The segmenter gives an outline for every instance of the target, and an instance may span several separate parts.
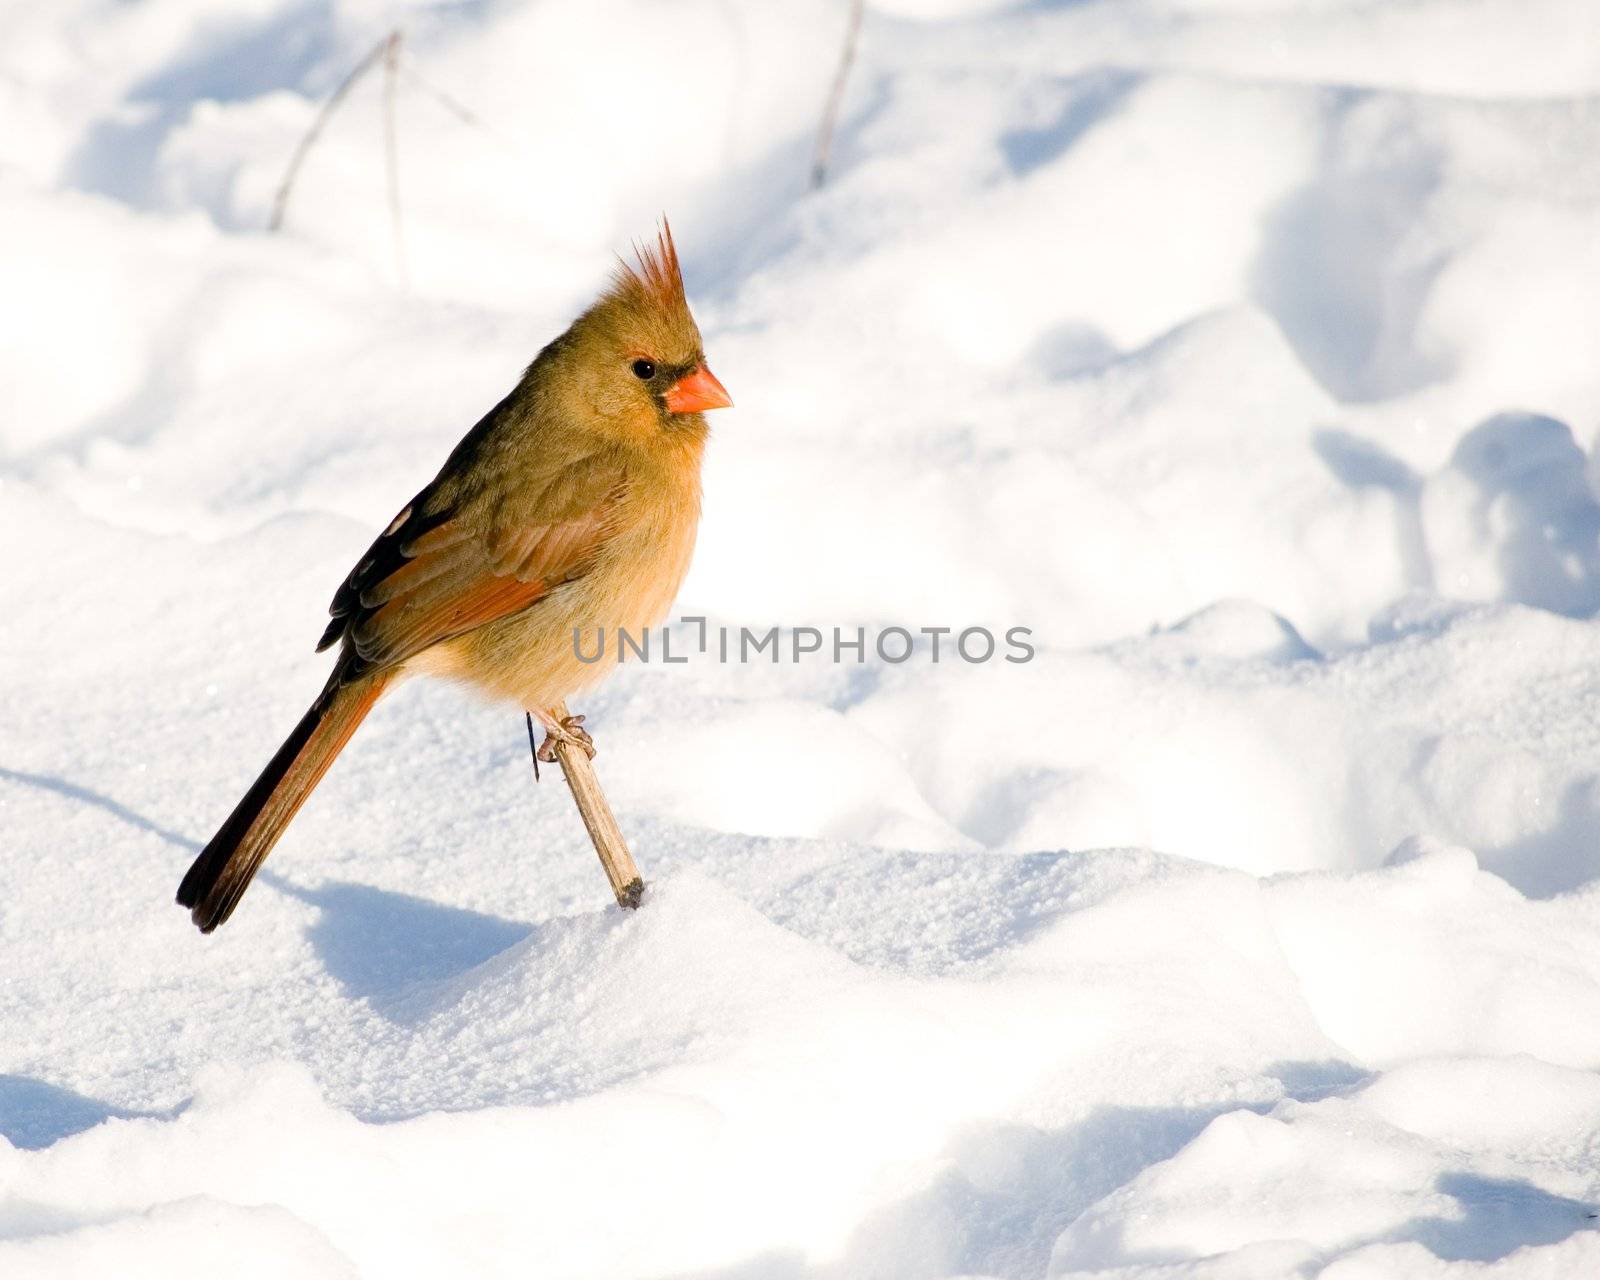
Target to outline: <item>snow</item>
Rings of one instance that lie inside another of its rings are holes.
[[[1585,0],[1084,0],[1070,4],[903,0],[869,5],[825,189],[808,190],[814,130],[847,21],[843,0],[514,0],[484,5],[81,0],[0,8],[1,537],[8,550],[0,652],[0,1276],[239,1276],[872,1277],[1561,1280],[1600,1272],[1600,375],[1600,10]],[[520,716],[419,680],[377,708],[223,931],[202,939],[170,901],[180,874],[325,678],[318,619],[354,557],[664,208],[671,215],[712,363],[739,406],[715,419],[701,545],[678,610],[715,628],[782,629],[782,660],[630,664],[585,701],[603,779],[652,887],[638,914],[615,910],[561,783],[533,784]],[[281,235],[264,231],[285,161],[326,95],[396,21],[408,32],[398,117],[406,287],[389,238],[379,80],[359,84],[308,159]],[[870,638],[891,627],[1030,628],[1032,662],[876,657]],[[804,626],[869,637],[862,660],[788,659]]]

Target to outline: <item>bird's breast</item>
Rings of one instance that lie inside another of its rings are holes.
[[[585,574],[558,586],[531,607],[462,637],[419,667],[467,681],[490,696],[509,699],[526,708],[546,708],[605,677],[620,663],[618,633],[624,630],[637,639],[666,618],[692,560],[698,525],[698,488],[686,492],[655,494],[650,501],[625,502],[615,526]]]

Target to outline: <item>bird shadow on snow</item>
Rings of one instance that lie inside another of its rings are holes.
[[[161,825],[105,794],[62,778],[12,769],[0,765],[0,780],[40,789],[103,810],[132,827],[154,835],[165,841],[197,854],[201,845],[179,833]]]
[[[366,999],[381,1015],[414,984],[451,978],[479,965],[530,935],[532,928],[527,924],[357,883],[333,881],[308,890],[268,871],[258,878],[283,893],[317,907],[320,915],[306,933],[324,968],[352,998]]]
[[[325,968],[352,998],[368,999],[381,1013],[385,996],[395,996],[416,982],[449,978],[478,965],[529,935],[530,925],[352,882],[330,882],[313,889],[302,887],[268,869],[258,874],[257,883],[319,908],[319,915],[307,935]],[[196,841],[158,823],[105,794],[61,778],[0,767],[0,780],[34,787],[104,811],[125,824],[193,854],[202,846]],[[0,1133],[5,1133],[6,1095],[0,1090]]]

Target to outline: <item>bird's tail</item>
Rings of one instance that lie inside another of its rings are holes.
[[[369,676],[348,684],[339,683],[338,673],[293,731],[183,878],[177,893],[177,903],[190,909],[194,923],[207,934],[228,919],[253,877],[290,822],[383,691],[390,678],[387,673]]]

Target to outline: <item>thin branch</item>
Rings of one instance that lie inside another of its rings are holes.
[[[380,59],[385,57],[392,41],[397,41],[399,34],[397,30],[375,46],[346,77],[323,104],[312,124],[297,146],[275,196],[273,211],[269,221],[269,230],[276,231],[281,229],[295,181],[306,156],[321,134],[332,114],[354,86]]]
[[[396,113],[396,93],[402,32],[397,27],[383,44],[384,80],[384,122],[387,187],[397,279],[402,290],[409,289],[409,283],[400,199]]]
[[[475,130],[508,154],[526,158],[526,151],[508,138],[460,100],[425,77],[417,68],[415,59],[408,54],[402,54],[401,72],[412,85],[426,94],[460,123]]]
[[[812,187],[816,189],[824,186],[831,157],[832,142],[838,116],[850,70],[854,60],[864,8],[864,0],[851,0],[849,18],[839,64],[825,105],[815,150],[812,174]]]
[[[424,77],[417,68],[414,59],[407,54],[402,69],[407,77],[417,86],[463,123],[495,136],[494,132],[481,117],[453,96]]]
[[[617,902],[624,908],[635,909],[639,906],[645,887],[619,826],[601,788],[588,753],[580,746],[565,740],[556,740],[554,751],[596,852],[602,864]],[[569,719],[565,703],[561,703],[551,710],[559,724]]]

